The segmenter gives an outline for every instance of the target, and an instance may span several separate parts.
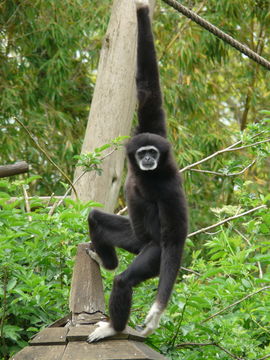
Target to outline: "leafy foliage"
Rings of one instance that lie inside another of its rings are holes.
[[[102,162],[106,157],[110,155],[120,147],[123,146],[123,141],[128,138],[130,137],[128,136],[120,136],[115,139],[111,141],[111,143],[103,145],[103,146],[96,148],[93,152],[85,153],[79,155],[75,155],[74,158],[78,160],[77,165],[78,166],[82,166],[84,170],[84,172],[91,171],[97,171],[99,175],[100,174],[102,173]],[[105,155],[104,152],[106,150],[112,148],[113,146],[113,148],[110,152]]]
[[[24,211],[24,200],[10,201],[11,194],[20,192],[21,184],[9,184],[5,181],[1,181],[0,218],[1,233],[0,238],[0,266],[1,278],[0,297],[1,308],[0,312],[1,336],[1,349],[0,354],[5,358],[27,344],[27,340],[42,327],[54,321],[68,312],[67,301],[75,251],[78,243],[87,241],[88,233],[86,225],[86,217],[91,206],[97,206],[96,202],[84,204],[70,200],[66,200],[66,206],[58,209],[54,216],[49,216],[46,204],[42,204],[38,197],[31,200],[31,207],[35,209],[31,214],[31,221],[29,221],[29,214]]]

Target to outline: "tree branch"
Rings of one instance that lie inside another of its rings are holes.
[[[231,357],[234,359],[240,360],[244,360],[233,354],[228,350],[226,349],[222,346],[215,342],[203,343],[198,343],[188,342],[186,343],[181,343],[175,346],[178,348],[183,347],[198,347],[211,346],[215,346],[217,347],[226,353]]]
[[[25,173],[29,171],[29,165],[24,161],[21,161],[17,162],[15,164],[5,165],[0,166],[0,178],[8,177],[19,174]]]
[[[63,171],[50,157],[45,150],[41,147],[37,141],[31,133],[27,128],[20,120],[15,117],[14,118],[14,119],[16,122],[20,124],[27,133],[30,138],[34,143],[38,149],[42,152],[47,159],[53,166],[57,168],[57,169],[67,181],[69,183],[73,190],[77,198],[78,198],[76,190],[73,186],[71,179],[66,175]]]
[[[229,149],[233,148],[238,145],[242,143],[242,140],[241,140],[237,142],[224,149],[218,151],[210,155],[205,158],[187,166],[179,170],[181,171],[178,172],[183,172],[187,170],[191,169],[191,168],[196,166],[207,161],[216,156],[226,152],[230,150]]]
[[[234,147],[242,143],[242,141],[241,140],[235,143],[224,149],[218,151],[201,160],[187,166],[181,169],[180,170],[179,172],[181,173],[192,168],[209,160],[216,156],[224,153],[227,152],[237,151],[260,144],[268,142],[270,142],[270,138],[250,144],[239,147]]]
[[[248,238],[241,233],[240,231],[235,228],[234,227],[234,231],[246,241],[249,246],[253,246],[252,245]],[[259,278],[262,279],[263,277],[263,273],[261,265],[262,264],[258,261],[257,260],[257,264],[259,272]]]
[[[237,176],[242,174],[252,166],[253,166],[256,161],[256,159],[251,162],[253,163],[251,163],[242,170],[240,172],[230,173],[226,174],[226,173],[217,172],[206,170],[194,169],[190,169],[191,171],[205,173],[215,175],[227,177],[233,176]]]
[[[74,180],[73,185],[74,186],[70,186],[62,198],[57,202],[53,205],[49,212],[49,216],[53,216],[52,215],[57,207],[61,205],[76,184],[87,172],[91,171],[92,167],[91,169],[87,169],[85,170]],[[107,154],[103,156],[100,160],[102,161],[106,158],[110,156],[112,154],[117,150],[117,147],[116,147]],[[95,165],[93,165],[93,170],[95,167]]]
[[[241,299],[231,304],[224,308],[212,315],[202,321],[202,323],[204,323],[217,316],[229,309],[251,297],[263,291],[270,290],[270,286],[266,286],[254,292],[247,295]]]
[[[233,220],[251,213],[264,208],[267,208],[267,205],[261,205],[259,206],[254,208],[240,214],[233,216],[227,218],[217,223],[201,229],[189,234],[188,237],[192,237],[193,236],[209,230],[224,224],[225,223],[226,223]]]
[[[260,141],[250,144],[245,145],[240,147],[234,148],[227,150],[228,152],[241,150],[246,148],[254,146],[260,144],[270,142],[270,138]]]
[[[267,355],[256,360],[264,360],[270,358],[270,354]]]

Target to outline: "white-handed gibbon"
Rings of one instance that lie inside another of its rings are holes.
[[[180,266],[181,257],[188,229],[188,219],[186,202],[177,165],[173,157],[170,144],[166,138],[166,131],[165,114],[162,107],[162,96],[159,80],[159,75],[153,36],[149,16],[149,9],[148,0],[135,0],[137,10],[138,32],[137,57],[137,74],[136,78],[138,102],[138,124],[134,136],[127,142],[126,149],[128,164],[128,174],[125,188],[129,214],[129,218],[105,213],[96,209],[91,211],[88,218],[92,245],[92,252],[93,258],[97,254],[103,266],[108,269],[115,269],[118,264],[115,247],[119,247],[137,255],[131,265],[122,273],[115,277],[109,303],[110,322],[98,322],[98,327],[87,337],[90,343],[115,334],[124,330],[128,321],[131,307],[133,287],[150,278],[159,276],[159,282],[156,299],[147,316],[142,334],[147,335],[153,332],[158,325],[161,316],[168,303]]]

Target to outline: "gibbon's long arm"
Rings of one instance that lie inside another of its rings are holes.
[[[166,137],[166,132],[165,115],[162,106],[162,96],[159,79],[159,74],[153,37],[149,15],[148,0],[141,0],[137,6],[138,33],[137,54],[137,73],[136,78],[138,102],[138,125],[136,129],[136,134],[147,132],[157,134]]]

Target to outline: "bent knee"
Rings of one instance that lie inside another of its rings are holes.
[[[128,284],[128,283],[126,279],[124,279],[122,274],[118,274],[120,275],[115,276],[114,281],[114,286],[119,288],[123,288],[129,285]]]
[[[95,209],[92,209],[89,214],[88,216],[88,220],[89,226],[93,228],[93,227],[98,225],[98,215],[99,211]]]

